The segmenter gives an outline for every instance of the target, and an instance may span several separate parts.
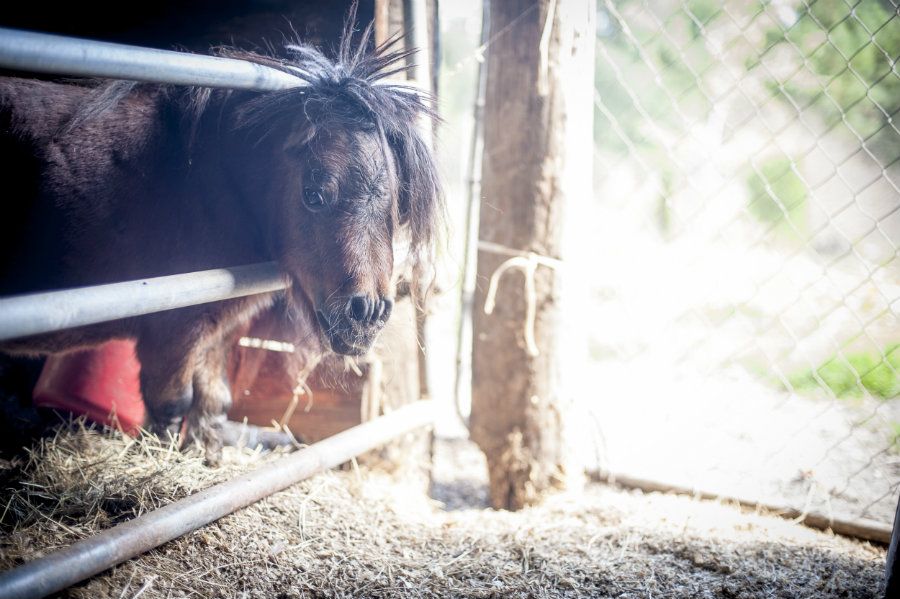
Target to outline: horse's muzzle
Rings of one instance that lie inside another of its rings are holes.
[[[324,336],[334,353],[353,356],[362,355],[369,350],[391,315],[394,302],[392,298],[383,296],[377,297],[364,294],[357,294],[344,298],[343,302],[335,302],[321,308],[317,306],[316,315]]]

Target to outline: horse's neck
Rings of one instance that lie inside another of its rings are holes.
[[[66,86],[46,81],[7,77],[0,77],[0,110],[3,116],[4,134],[13,133],[22,139],[36,140],[35,144],[40,144],[40,140],[50,139],[75,113],[92,91],[88,88],[73,86]]]
[[[180,116],[177,139],[181,146],[183,164],[179,166],[179,175],[184,177],[178,190],[182,197],[177,208],[183,216],[184,222],[178,225],[188,231],[200,226],[211,231],[220,231],[229,238],[229,250],[244,260],[264,261],[270,259],[260,231],[266,224],[259,222],[259,216],[248,205],[259,198],[247,198],[242,195],[243,186],[237,182],[248,175],[251,167],[238,157],[242,152],[241,141],[235,138],[229,93],[216,92],[198,120],[191,113]]]

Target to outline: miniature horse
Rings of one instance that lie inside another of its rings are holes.
[[[278,303],[298,314],[304,353],[359,355],[367,351],[391,314],[395,242],[402,242],[415,273],[431,258],[444,207],[433,153],[418,131],[418,120],[432,113],[418,91],[386,81],[410,54],[385,45],[370,52],[371,25],[354,50],[349,26],[335,61],[302,42],[288,45],[286,59],[225,49],[219,55],[257,62],[302,78],[304,87],[264,93],[121,82],[59,83],[36,79],[0,78],[0,168],[4,190],[0,208],[0,295],[104,283],[276,260],[289,286]],[[237,327],[274,303],[279,294],[268,293],[43,334],[2,343],[2,351],[30,355],[60,352],[118,338],[135,338],[149,432],[177,433],[187,417],[186,444],[197,440],[211,457],[219,451],[221,427],[231,400],[224,372],[229,336]]]

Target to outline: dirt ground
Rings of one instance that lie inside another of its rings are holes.
[[[601,469],[730,496],[745,497],[770,505],[787,506],[840,519],[869,519],[891,526],[897,502],[900,462],[891,422],[900,421],[900,400],[861,399],[851,402],[826,401],[770,391],[747,376],[736,380],[711,377],[677,380],[675,376],[653,385],[658,392],[611,394],[608,401],[597,400],[591,407],[599,439],[596,451]],[[628,369],[620,366],[594,371],[608,383]]]
[[[484,460],[471,443],[461,438],[436,438],[430,493],[423,482],[421,465],[390,470],[376,463],[326,472],[60,593],[59,597],[161,598],[166,597],[647,597],[818,597],[881,597],[885,548],[809,529],[770,515],[742,511],[734,505],[679,496],[628,491],[596,483],[548,496],[543,504],[516,513],[488,510]],[[224,467],[208,469],[198,457],[74,425],[35,446],[30,455],[3,462],[0,471],[0,566],[3,570],[280,456],[243,450],[227,452]]]

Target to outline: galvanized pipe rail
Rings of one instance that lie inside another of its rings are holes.
[[[400,408],[391,413],[337,434],[252,472],[240,476],[128,521],[0,575],[0,598],[43,597],[68,587],[162,544],[192,531],[313,475],[343,463],[360,454],[375,448],[402,434],[432,423],[434,418],[433,400],[423,400]]]
[[[25,294],[0,298],[0,341],[166,310],[284,289],[290,283],[274,261],[243,266],[217,269],[65,290]]]
[[[251,90],[265,92],[305,86],[304,80],[288,73],[246,61],[133,46],[0,27],[0,68],[51,74],[113,78],[150,82]],[[203,303],[282,289],[288,284],[274,262],[67,290],[0,298],[0,340],[4,340]]]
[[[274,91],[305,86],[303,78],[262,65],[240,60],[156,49],[6,28],[0,28],[0,67],[14,70],[50,74],[111,78],[138,81],[261,91]]]

